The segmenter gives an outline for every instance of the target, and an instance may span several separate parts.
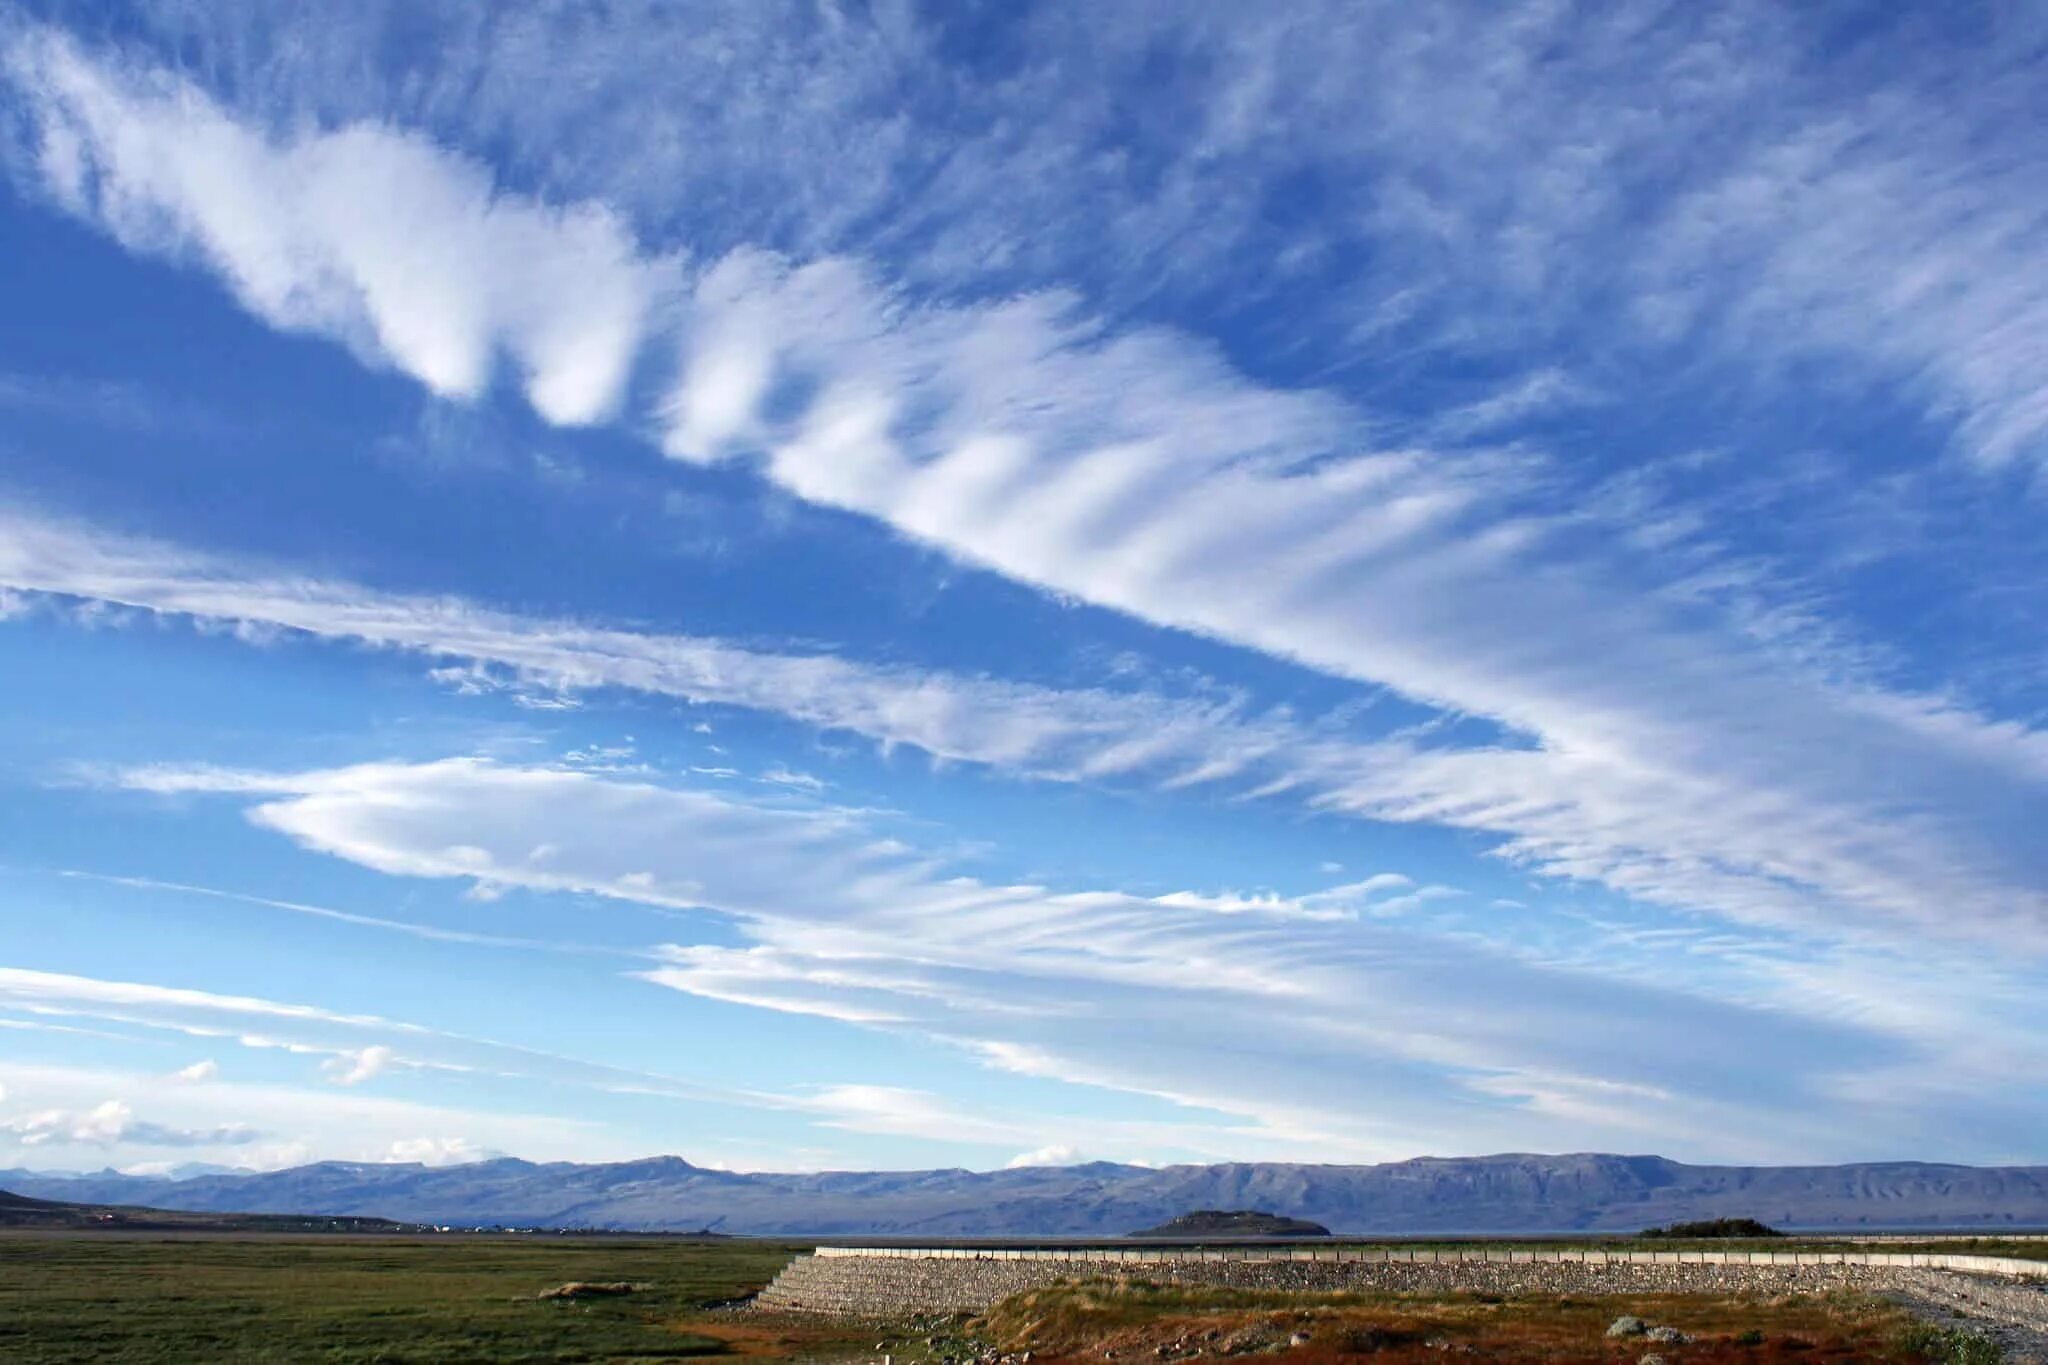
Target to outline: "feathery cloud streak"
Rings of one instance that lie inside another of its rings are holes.
[[[1286,715],[1246,714],[1228,703],[1093,689],[1061,690],[813,655],[780,655],[707,639],[628,632],[512,616],[453,599],[377,594],[346,583],[276,577],[167,547],[19,516],[0,518],[0,587],[174,614],[257,633],[281,630],[505,668],[522,681],[558,690],[618,686],[699,702],[740,706],[1026,776],[1059,780],[1138,780],[1175,788],[1207,784],[1369,818],[1439,823],[1507,835],[1506,851],[1538,870],[1605,882],[1642,899],[1834,936],[1882,929],[1864,922],[1863,908],[1990,906],[1992,922],[1966,918],[1921,927],[1969,936],[2011,927],[2011,907],[2029,903],[2023,869],[2008,883],[1957,856],[1936,830],[1965,827],[1969,808],[1903,820],[1892,792],[1878,810],[1867,793],[1806,811],[1791,793],[1812,794],[1823,771],[1806,772],[1790,791],[1737,804],[1706,775],[1685,788],[1668,773],[1619,771],[1599,756],[1524,747],[1446,745],[1403,734],[1364,739]],[[1862,700],[1891,708],[1870,730],[1931,728],[1926,751],[1950,765],[2028,763],[2026,736],[1899,698],[1867,693]],[[2007,936],[2026,942],[2024,922]]]
[[[415,1127],[450,1126],[450,1115],[465,1114],[458,1128],[489,1133],[549,1122],[480,1109],[468,1112],[361,1094],[395,1073],[428,1071],[450,1084],[466,1076],[512,1078],[606,1094],[702,1103],[788,1114],[824,1129],[904,1136],[944,1132],[957,1141],[1004,1146],[1049,1142],[1061,1133],[1081,1134],[1099,1149],[1133,1154],[1166,1151],[1223,1159],[1249,1151],[1299,1156],[1321,1141],[1321,1132],[1212,1112],[1160,1119],[1111,1118],[953,1103],[928,1091],[812,1077],[775,1090],[715,1087],[384,1019],[250,997],[14,968],[0,968],[0,1009],[28,1010],[40,1016],[91,1018],[187,1037],[231,1039],[250,1049],[319,1058],[320,1088],[254,1087],[222,1080],[219,1066],[204,1062],[171,1074],[128,1078],[116,1091],[191,1114],[244,1112],[243,1096],[263,1093],[283,1129],[332,1109],[331,1090],[346,1087],[374,1119],[414,1116]],[[78,1075],[59,1087],[31,1068],[32,1081],[0,1099],[46,1106],[0,1117],[0,1131],[26,1147],[78,1141],[120,1147],[245,1145],[265,1135],[244,1124],[225,1124],[179,1137],[176,1130],[133,1121],[127,1100],[81,1102]],[[395,1138],[387,1153],[380,1121],[349,1145],[307,1133],[235,1158],[238,1164],[281,1165],[309,1159],[309,1154],[373,1160],[410,1160],[411,1138]],[[674,950],[649,948],[649,970],[668,970]],[[189,780],[216,789],[232,785],[217,775]],[[639,899],[658,894],[657,888],[640,886]]]
[[[1220,308],[1318,367],[1339,367],[1398,401],[1418,352],[1493,365],[1539,337],[1627,385],[1683,353],[1757,388],[1796,398],[1787,370],[1816,362],[1852,387],[1905,387],[1983,464],[2041,462],[2047,308],[2029,266],[2048,208],[2048,162],[2027,131],[2042,120],[2039,28],[2018,11],[1965,22],[1931,11],[1863,6],[1450,4],[1430,8],[1330,0],[1212,12],[1165,4],[1087,5],[1051,0],[989,16],[892,4],[820,10],[799,0],[712,0],[682,32],[659,0],[611,5],[603,25],[566,0],[540,0],[513,11],[390,1],[291,17],[243,0],[201,6],[145,0],[124,17],[135,60],[185,62],[253,123],[272,129],[404,124],[461,147],[489,147],[509,180],[554,202],[601,201],[632,217],[647,240],[685,242],[708,258],[754,243],[808,259],[850,253],[954,298],[1074,286],[1115,314]]]
[[[445,397],[474,398],[486,389],[500,352],[515,361],[535,409],[558,425],[591,423],[613,413],[641,343],[659,269],[642,260],[629,231],[603,209],[585,204],[562,210],[494,193],[487,169],[451,156],[428,141],[366,124],[280,141],[238,124],[188,85],[161,75],[110,72],[85,60],[62,35],[32,33],[6,53],[6,68],[34,102],[42,182],[64,208],[100,223],[132,251],[204,261],[246,307],[275,327],[329,336],[374,362],[389,362]]]
[[[1266,1120],[1295,1139],[1380,1155],[1435,1143],[1462,1150],[1596,1133],[1602,1142],[1686,1145],[1702,1134],[1769,1129],[1783,1146],[1858,1150],[1831,1103],[1841,1087],[1878,1068],[1909,1078],[1942,1067],[1967,1038],[1905,1024],[1851,1023],[1803,1008],[1799,990],[1750,1005],[1649,983],[1658,973],[1560,969],[1456,937],[1374,920],[1372,903],[1404,888],[1384,878],[1297,901],[1127,894],[984,884],[883,836],[853,812],[751,805],[717,794],[551,768],[518,768],[462,759],[275,774],[150,768],[126,775],[131,787],[246,797],[251,819],[306,846],[395,876],[455,878],[722,912],[736,919],[749,943],[668,947],[645,979],[712,998],[942,1038],[1005,1070],[1139,1092]],[[1680,944],[1665,976],[1699,975]],[[1781,1061],[1766,1078],[1752,1067],[1759,1047]],[[1991,1103],[1985,1122],[2001,1129],[2014,1119]]]
[[[557,209],[493,191],[477,165],[385,127],[277,138],[247,130],[189,85],[93,64],[62,39],[35,31],[12,48],[14,78],[39,121],[40,177],[56,199],[145,250],[193,244],[255,311],[277,322],[372,338],[380,352],[440,392],[475,393],[497,349],[523,359],[542,414],[582,422],[608,409],[657,295],[681,292],[683,374],[662,414],[665,449],[681,459],[758,458],[775,481],[815,503],[854,510],[1010,577],[1497,721],[1512,732],[1504,746],[1418,751],[1313,799],[1383,819],[1432,821],[1501,834],[1503,852],[1549,874],[1594,878],[1643,899],[1803,927],[1874,924],[1979,934],[2038,949],[2048,925],[2041,858],[2009,835],[2039,810],[2048,739],[1943,698],[1891,691],[1827,659],[1784,658],[1687,593],[1668,566],[1574,513],[1561,465],[1531,456],[1378,449],[1369,416],[1328,393],[1260,386],[1183,333],[1107,327],[1070,296],[1043,292],[992,305],[936,305],[893,291],[844,258],[799,265],[742,247],[694,274],[639,257],[596,207]],[[399,183],[423,215],[395,246],[384,228],[321,207],[352,186]],[[515,256],[536,263],[537,285],[509,303],[489,264]],[[415,314],[414,273],[457,281],[461,296]],[[558,375],[550,356],[601,356],[596,374]],[[557,289],[556,276],[589,276],[591,288]]]

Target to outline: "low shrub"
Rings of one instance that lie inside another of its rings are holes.
[[[1927,1323],[1917,1323],[1900,1334],[1899,1344],[1904,1350],[1933,1365],[2000,1365],[2005,1356],[1997,1343],[1979,1334],[1958,1328],[1945,1328]]]

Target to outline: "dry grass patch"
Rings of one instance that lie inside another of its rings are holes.
[[[1671,1365],[1706,1365],[1710,1362],[1922,1362],[1937,1358],[1905,1309],[1866,1295],[1761,1297],[1736,1295],[1522,1296],[1349,1293],[1302,1294],[1164,1285],[1134,1279],[1079,1282],[1020,1294],[1000,1303],[978,1324],[982,1335],[1008,1352],[1032,1351],[1034,1361],[1123,1361],[1139,1365],[1284,1354],[1288,1365],[1369,1358],[1390,1365],[1407,1361],[1601,1362],[1605,1365],[1633,1365],[1653,1352]],[[1690,1341],[1673,1343],[1606,1336],[1608,1326],[1625,1313],[1684,1334]]]

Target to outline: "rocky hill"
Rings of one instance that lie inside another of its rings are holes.
[[[743,1174],[702,1169],[674,1156],[596,1166],[503,1159],[449,1167],[329,1162],[262,1174],[202,1175],[182,1180],[104,1174],[71,1178],[0,1171],[0,1185],[37,1197],[191,1210],[368,1215],[410,1222],[800,1234],[920,1236],[1119,1236],[1195,1209],[1255,1208],[1319,1223],[1341,1234],[1634,1232],[1656,1224],[1751,1216],[1781,1229],[2006,1229],[2048,1226],[2048,1167],[1983,1168],[1903,1162],[1824,1167],[1693,1166],[1651,1156],[1515,1154],[1472,1158],[1429,1158],[1367,1166],[1254,1163],[1148,1168],[1104,1163],[982,1172],[960,1170]]]

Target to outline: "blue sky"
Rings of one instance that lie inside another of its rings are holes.
[[[145,4],[9,6],[0,26],[0,1168],[643,1156],[755,1169],[1245,1159],[1360,1161],[1506,1150],[1625,1150],[1700,1160],[2048,1160],[2048,731],[2048,540],[2048,155],[2040,139],[2048,26],[2011,6],[923,6],[903,4]]]

